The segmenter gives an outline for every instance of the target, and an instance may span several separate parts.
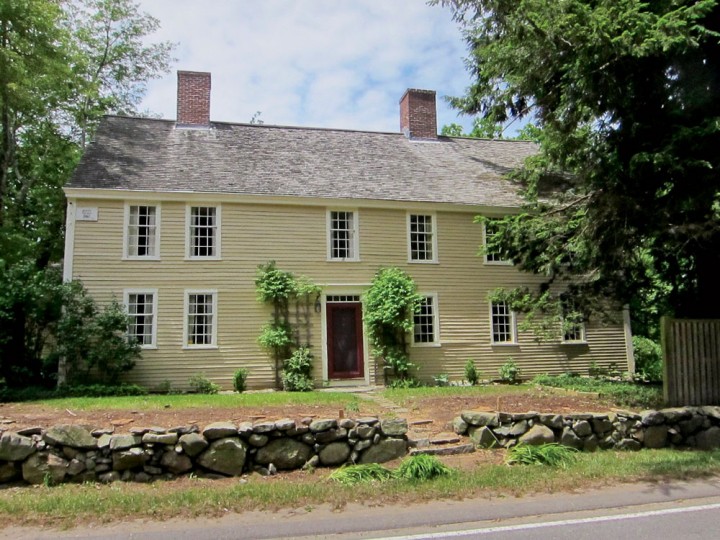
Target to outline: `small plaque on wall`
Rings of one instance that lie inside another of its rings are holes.
[[[98,207],[77,207],[76,212],[76,221],[98,221]]]

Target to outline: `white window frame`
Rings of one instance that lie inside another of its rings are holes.
[[[328,208],[326,214],[326,227],[327,249],[327,260],[333,262],[360,262],[359,247],[359,213],[357,209],[349,208]],[[338,212],[352,213],[352,221],[350,233],[350,248],[352,252],[352,256],[347,258],[335,257],[332,256],[333,248],[333,241],[332,214]]]
[[[561,328],[561,343],[570,345],[581,344],[587,344],[586,333],[586,326],[584,321],[578,324],[579,336],[577,339],[567,339],[567,334],[564,329],[565,325],[565,319],[564,313],[560,320]]]
[[[517,334],[516,313],[510,309],[506,301],[499,302],[490,301],[489,306],[490,337],[490,339],[492,346],[517,345]],[[510,329],[511,341],[495,341],[495,336],[494,327],[495,323],[494,319],[493,306],[497,304],[505,304],[509,312],[510,322]]]
[[[218,349],[217,339],[218,317],[217,309],[218,303],[218,291],[215,289],[186,289],[184,296],[183,338],[183,349]],[[189,319],[190,315],[190,296],[199,294],[208,295],[212,295],[212,313],[211,343],[207,344],[189,344],[190,333],[189,330],[190,323]]]
[[[413,316],[413,327],[411,339],[411,347],[436,347],[441,345],[440,339],[439,314],[439,305],[437,293],[433,292],[431,293],[419,293],[424,299],[429,299],[432,307],[433,340],[428,342],[415,342],[415,313]]]
[[[409,263],[418,264],[434,264],[438,262],[438,248],[437,244],[438,228],[437,215],[433,212],[409,211],[406,215],[407,250],[408,260]],[[430,217],[432,226],[431,237],[432,258],[428,259],[413,259],[412,241],[411,222],[413,216],[423,216]]]
[[[152,305],[151,339],[151,343],[147,344],[140,344],[141,349],[157,349],[157,332],[158,310],[158,289],[152,289],[135,288],[131,289],[125,289],[123,292],[123,300],[126,312],[131,318],[130,309],[130,296],[139,294],[152,295],[153,300]],[[128,336],[131,337],[131,335],[128,328]]]
[[[508,266],[512,266],[514,264],[512,260],[508,260],[502,259],[495,260],[488,257],[500,256],[496,254],[489,254],[486,252],[484,256],[484,263],[488,265]],[[483,223],[482,227],[483,231],[483,245],[487,250],[487,240],[488,236],[487,229],[487,223]],[[487,218],[491,220],[499,218]]]
[[[211,260],[221,260],[222,218],[222,208],[220,204],[205,204],[199,203],[197,204],[190,204],[186,205],[185,239],[185,255],[186,260],[200,260],[204,261]],[[215,254],[206,256],[197,256],[192,254],[193,241],[192,232],[192,208],[215,208],[215,218],[216,222],[214,239],[215,243]]]
[[[161,217],[161,205],[157,202],[129,202],[125,202],[123,230],[123,259],[128,260],[160,260]],[[140,206],[155,207],[155,232],[154,255],[134,255],[130,254],[130,242],[131,236],[129,233],[131,207],[141,207]]]

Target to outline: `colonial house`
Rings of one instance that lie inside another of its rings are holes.
[[[500,366],[512,359],[526,377],[542,373],[587,372],[591,365],[616,363],[621,370],[633,369],[629,324],[603,325],[590,322],[554,340],[538,341],[534,333],[518,330],[519,318],[505,303],[491,301],[488,294],[496,288],[538,284],[543,278],[521,272],[495,255],[478,256],[478,247],[484,243],[484,229],[473,221],[477,215],[500,216],[517,211],[522,201],[505,175],[537,149],[531,142],[444,137],[437,135],[435,91],[408,90],[400,101],[400,132],[391,133],[230,123],[210,121],[210,73],[178,72],[177,121],[113,116],[105,117],[65,191],[68,202],[64,278],[81,280],[95,298],[103,303],[115,298],[125,303],[132,319],[129,334],[142,345],[142,358],[127,378],[151,388],[166,381],[182,388],[198,372],[229,389],[234,370],[247,367],[250,388],[273,387],[276,381],[274,361],[257,343],[259,332],[270,316],[269,307],[257,301],[254,279],[259,265],[275,260],[278,268],[308,277],[323,288],[311,311],[309,339],[315,359],[315,384],[363,385],[381,382],[383,370],[370,349],[362,323],[363,295],[379,268],[397,265],[410,274],[425,300],[409,339],[411,360],[418,366],[417,377],[428,381],[440,373],[460,381],[468,358],[488,377],[496,377]]]

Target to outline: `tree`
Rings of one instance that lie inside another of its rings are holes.
[[[435,0],[451,7],[470,48],[469,64],[474,80],[466,95],[450,101],[462,111],[500,122],[532,115],[542,132],[540,154],[530,159],[516,177],[523,182],[528,204],[520,214],[505,218],[498,226],[499,247],[522,269],[548,276],[547,282],[533,297],[540,298],[554,282],[565,282],[581,310],[588,313],[633,302],[637,306],[652,296],[656,305],[677,316],[720,317],[720,281],[716,276],[720,263],[720,151],[720,9],[716,0],[565,0]]]

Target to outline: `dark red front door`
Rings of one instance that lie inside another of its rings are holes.
[[[363,355],[362,320],[362,303],[327,303],[327,310],[328,364],[329,377],[334,379],[343,378],[356,378],[364,376]]]

